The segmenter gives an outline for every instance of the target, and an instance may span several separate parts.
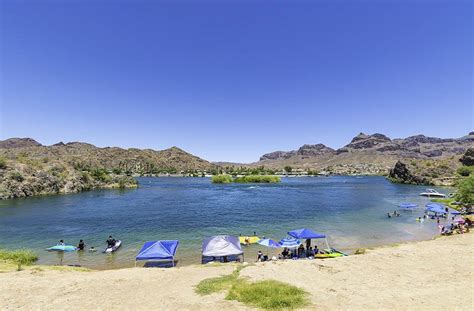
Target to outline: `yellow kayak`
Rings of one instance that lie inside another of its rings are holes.
[[[330,258],[334,258],[338,257],[347,256],[347,255],[343,253],[333,249],[328,249],[324,250],[324,253],[319,253],[315,255],[315,258],[319,259]]]
[[[253,244],[258,243],[256,242],[260,240],[260,237],[256,236],[240,236],[239,239],[240,244]]]

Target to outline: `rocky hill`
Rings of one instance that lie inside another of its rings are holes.
[[[30,147],[41,146],[42,145],[35,140],[30,138],[10,138],[2,141],[0,139],[0,149],[23,148],[28,147]]]
[[[347,174],[387,174],[399,160],[446,160],[452,162],[454,167],[459,164],[457,160],[468,148],[474,146],[474,133],[458,138],[448,138],[444,139],[419,135],[403,138],[391,139],[385,135],[377,133],[370,135],[360,133],[342,148],[335,150],[322,144],[310,145],[304,145],[297,150],[272,152],[261,156],[260,161],[252,164],[256,166],[263,166],[281,170],[284,166],[290,166],[296,169],[326,171],[330,173]]]
[[[11,139],[0,141],[0,198],[12,198],[29,196],[39,194],[76,192],[95,188],[112,187],[136,187],[136,182],[132,175],[195,173],[213,170],[217,166],[175,147],[159,151],[148,149],[143,150],[134,148],[126,149],[115,147],[99,148],[91,144],[79,142],[60,143],[50,146],[44,146],[29,138]]]

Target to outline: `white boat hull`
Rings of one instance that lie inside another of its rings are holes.
[[[444,198],[447,196],[443,194],[429,193],[421,193],[420,196],[431,197],[435,197]]]

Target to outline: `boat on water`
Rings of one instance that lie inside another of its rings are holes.
[[[419,195],[421,196],[432,197],[436,197],[445,198],[446,196],[446,195],[439,192],[434,189],[426,189],[425,192],[420,193]]]
[[[117,251],[120,247],[122,243],[122,241],[120,240],[116,240],[114,246],[110,247],[108,247],[102,252],[105,253],[111,253]]]

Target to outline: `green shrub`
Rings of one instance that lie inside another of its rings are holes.
[[[286,166],[285,165],[284,170],[288,173],[292,172],[292,167],[290,166]]]
[[[472,174],[473,174],[474,170],[474,166],[462,166],[457,169],[457,173],[462,176],[466,177]]]
[[[216,175],[212,176],[212,183],[232,183],[233,181],[232,176],[223,174],[224,175]]]
[[[1,156],[0,157],[0,169],[4,169],[7,168],[7,162],[5,157]]]
[[[22,265],[30,265],[36,261],[38,260],[38,258],[37,254],[33,252],[34,251],[27,249],[11,250],[4,250],[0,249],[0,260],[1,260],[14,263],[18,265],[18,271],[20,271],[22,267]]]
[[[99,168],[95,168],[97,169],[94,169],[90,172],[93,179],[98,180],[104,182],[106,182],[110,180],[110,177],[108,171],[104,169]]]
[[[238,183],[277,183],[281,181],[281,179],[279,176],[271,175],[249,175],[247,176],[237,177],[234,181]]]
[[[236,300],[245,304],[269,310],[294,309],[302,307],[309,304],[309,301],[307,297],[307,292],[297,287],[281,282],[273,280],[268,280],[251,283],[244,280],[240,280],[231,287],[226,299],[231,300]]]
[[[21,182],[25,179],[24,178],[20,172],[16,171],[10,173],[10,177],[11,179],[16,181]]]

